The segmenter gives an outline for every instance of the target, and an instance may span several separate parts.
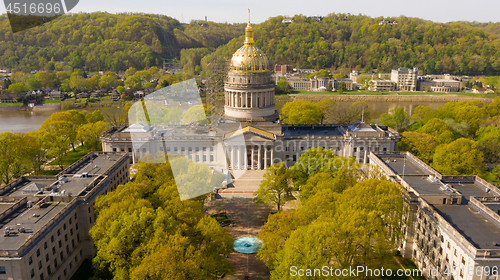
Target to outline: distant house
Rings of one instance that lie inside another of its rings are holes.
[[[480,94],[494,93],[494,91],[490,89],[484,88],[476,88],[478,89],[473,89],[473,93]]]
[[[82,93],[78,93],[77,96],[78,99],[87,98],[89,97],[89,93],[85,92],[80,92]]]
[[[120,98],[120,94],[115,90],[113,90],[111,97],[112,100],[114,101],[118,101]]]
[[[50,98],[51,99],[55,100],[57,100],[55,99],[60,100],[64,98],[64,94],[61,92],[57,90],[58,91],[53,91],[49,94]]]
[[[284,18],[282,21],[282,23],[286,23],[286,24],[294,22],[293,18]]]
[[[99,92],[92,92],[90,95],[91,98],[97,98],[101,96],[101,93]]]
[[[28,105],[28,107],[32,108],[35,107],[36,103],[36,100],[29,100]]]
[[[134,97],[137,99],[143,98],[144,96],[144,92],[142,91],[138,91],[134,93]]]
[[[0,95],[0,103],[13,103],[17,102],[16,99],[19,96],[13,93],[7,93]]]

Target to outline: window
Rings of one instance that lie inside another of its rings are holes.
[[[206,147],[202,147],[202,151],[205,152],[206,152]]]
[[[195,152],[199,152],[199,147],[195,147]]]
[[[42,261],[39,261],[39,266],[38,264],[39,269],[42,269]]]
[[[383,151],[387,151],[387,148],[385,147],[384,146]]]
[[[64,276],[68,275],[67,274],[66,270],[65,268],[63,272]]]
[[[210,155],[210,162],[213,162],[214,160],[214,156],[212,155]]]
[[[30,255],[29,260],[29,265],[31,265],[33,261],[32,262],[32,258]]]
[[[146,153],[146,148],[143,148],[142,151],[144,153]]]
[[[71,226],[72,222],[72,218],[69,218],[69,223]]]
[[[465,257],[464,259],[463,255],[461,259],[463,260],[461,260],[462,264],[466,265],[465,264]]]
[[[52,250],[52,254],[55,255],[56,251],[55,247],[53,247]]]
[[[56,269],[58,266],[57,259],[58,258],[54,259],[54,264]]]
[[[78,232],[77,235],[77,242],[80,242],[80,238]]]
[[[92,221],[92,218],[90,216],[89,218],[89,222],[91,225]]]
[[[78,230],[79,228],[78,227],[78,223],[75,224],[75,229]]]
[[[63,247],[62,246],[61,240],[58,241],[59,248]]]
[[[192,152],[192,147],[188,147],[188,152]]]
[[[354,153],[358,152],[357,151],[357,147],[354,147]]]
[[[44,280],[44,276],[42,272],[40,275],[40,280]]]
[[[68,255],[70,251],[69,249],[69,245],[66,245],[66,251]]]
[[[199,155],[196,155],[196,157],[195,161],[198,162],[199,162]]]
[[[203,162],[206,162],[206,155],[203,155]]]
[[[5,267],[1,266],[0,269],[0,274],[6,274],[6,270]]]
[[[49,259],[49,254],[47,252],[46,257],[47,258],[45,258],[48,263]]]
[[[185,151],[185,147],[181,147],[181,152],[184,152]]]
[[[289,147],[285,147],[285,151],[289,151]]]
[[[176,152],[178,151],[178,148],[177,147],[173,147],[173,151]]]
[[[68,240],[67,235],[66,233],[64,237],[66,243]]]
[[[72,237],[73,233],[73,229],[70,229],[70,234]]]
[[[64,259],[63,253],[61,250],[60,254],[60,258],[62,262]]]
[[[37,257],[40,256],[40,249],[37,249]]]
[[[78,259],[76,255],[75,257],[75,263],[77,263],[77,259]]]
[[[35,274],[34,271],[34,269],[31,269],[30,274],[31,278],[33,278]]]
[[[47,271],[50,276],[51,273],[51,269],[50,265],[48,266],[47,267]]]
[[[214,149],[212,145],[210,148],[210,151],[214,151]]]
[[[447,242],[447,248],[450,249],[450,247],[451,247],[449,242]]]
[[[64,223],[63,226],[63,230],[66,230],[66,223]]]
[[[118,149],[114,147],[113,150],[113,152],[116,152],[117,150]]]
[[[47,249],[47,242],[44,242],[44,249]]]
[[[54,242],[54,236],[52,234],[51,238],[51,242]]]
[[[73,238],[71,242],[72,244],[73,249],[75,247],[74,240]]]
[[[295,160],[296,162],[296,155],[294,155],[292,157],[294,162]]]
[[[71,261],[69,265],[70,269],[72,269],[72,263]]]

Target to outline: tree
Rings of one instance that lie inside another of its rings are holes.
[[[254,201],[258,204],[262,204],[267,205],[272,207],[276,207],[277,211],[280,212],[284,204],[292,199],[290,193],[291,189],[289,185],[288,178],[288,172],[283,162],[278,162],[272,164],[266,171],[266,172],[258,190],[254,194]]]
[[[99,75],[93,75],[92,77],[86,80],[87,85],[86,87],[90,90],[94,90],[98,88],[100,79]]]
[[[326,87],[326,91],[331,92],[333,91],[333,86],[331,82],[329,82]]]
[[[309,177],[313,176],[319,172],[334,170],[338,164],[343,164],[342,159],[337,158],[335,152],[331,149],[326,149],[322,147],[314,147],[309,149],[302,154],[300,156],[296,163],[290,168],[289,173],[290,176],[293,180],[294,186],[299,187],[306,183]]]
[[[429,165],[432,161],[433,155],[435,150],[439,143],[439,141],[433,136],[423,133],[406,131],[401,134],[402,138],[401,140],[405,150],[410,152]]]
[[[317,103],[321,111],[322,116],[321,119],[321,124],[333,123],[332,122],[333,118],[334,120],[335,101],[334,101],[330,99],[323,99]]]
[[[119,94],[124,94],[125,90],[126,89],[122,86],[118,86],[117,89],[116,89]]]
[[[73,115],[69,112],[57,112],[52,114],[49,118],[44,121],[40,130],[42,142],[42,147],[47,150],[49,156],[54,157],[60,168],[63,169],[63,157],[71,144],[75,142],[77,138],[77,131],[75,127],[75,122],[77,121]]]
[[[476,139],[479,146],[479,150],[483,153],[485,161],[488,163],[498,163],[500,160],[500,127],[488,126],[486,127],[481,127],[476,133]]]
[[[306,101],[301,99],[298,99],[291,102],[286,103],[283,107],[281,117],[283,122],[290,124],[318,124],[321,122],[322,114],[320,109],[317,104],[310,101]]]
[[[128,76],[124,83],[124,85],[128,87],[133,90],[136,90],[142,88],[141,79],[136,75],[130,75],[132,76]]]
[[[99,87],[102,89],[110,90],[118,85],[118,78],[116,74],[112,72],[107,72],[100,78],[99,83]]]
[[[97,252],[93,261],[96,272],[101,278],[126,279],[188,279],[213,279],[216,273],[223,274],[233,273],[232,265],[223,257],[233,250],[233,237],[211,217],[205,216],[202,212],[202,204],[199,198],[181,201],[179,195],[169,162],[160,164],[140,162],[137,166],[137,172],[133,181],[121,186],[116,190],[98,198],[95,204],[95,210],[98,214],[94,224],[89,233],[95,242]],[[208,173],[208,168],[204,166]]]
[[[280,79],[281,80],[277,82],[276,89],[276,94],[289,94],[292,92],[292,88],[288,83],[285,77],[281,77]]]
[[[454,134],[453,133],[449,128],[448,124],[442,120],[438,118],[431,118],[426,124],[419,128],[416,132],[423,133],[434,136],[439,142],[441,144],[447,144],[455,140],[456,139]]]
[[[53,74],[46,71],[40,71],[35,74],[34,77],[40,81],[43,88],[51,88],[56,86],[57,84],[57,79],[56,75]],[[63,80],[65,79],[60,79]]]
[[[87,144],[92,151],[101,151],[102,147],[100,140],[102,133],[108,129],[108,125],[103,121],[99,121],[94,123],[88,123],[83,125],[78,128],[77,138],[83,142]]]
[[[87,86],[88,86],[85,79],[81,76],[79,72],[75,72],[71,74],[70,78],[69,85],[71,88],[73,90],[78,92],[82,90],[86,90]]]
[[[278,254],[284,247],[286,242],[289,238],[291,233],[300,227],[308,224],[307,220],[300,212],[291,210],[292,211],[284,211],[274,214],[270,214],[266,222],[259,232],[258,237],[265,245],[257,253],[257,257],[266,264],[267,268],[273,269],[276,264],[276,258]]]
[[[105,120],[104,116],[101,112],[100,110],[96,110],[92,112],[85,115],[86,121],[88,123],[95,123],[100,121],[104,121]]]
[[[19,177],[31,171],[31,166],[32,146],[37,143],[29,143],[34,140],[23,133],[15,133],[5,132],[0,134],[0,178],[3,183],[7,184],[11,182],[11,180]]]
[[[468,175],[481,174],[484,172],[483,153],[479,150],[478,143],[473,140],[462,138],[460,138],[448,144],[444,144],[437,147],[433,158],[433,162],[432,166],[441,173],[447,175]]]
[[[128,68],[125,72],[125,77],[128,78],[128,77],[133,75],[138,71],[133,67]]]
[[[26,87],[31,91],[33,91],[35,89],[40,89],[42,86],[42,82],[39,80],[35,78],[29,78],[26,83]]]
[[[340,82],[338,88],[337,87],[337,92],[340,92],[338,93],[343,94],[343,92],[347,90],[347,87],[345,82]]]
[[[28,88],[23,84],[18,83],[14,83],[14,84],[9,85],[8,90],[10,93],[19,94],[23,92],[28,91]]]
[[[382,114],[380,118],[380,124],[382,125],[391,127],[397,130],[400,130],[406,128],[410,123],[410,117],[409,115],[404,108],[405,107],[397,107],[386,113]]]
[[[415,107],[414,111],[411,117],[411,120],[415,122],[424,119],[425,116],[433,110],[428,106],[422,105],[418,105],[420,106]]]

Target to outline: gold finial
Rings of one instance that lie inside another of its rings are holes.
[[[248,8],[249,17],[247,26],[245,29],[245,38],[244,45],[247,46],[254,46],[253,32],[253,28],[251,27],[250,20],[250,8]]]

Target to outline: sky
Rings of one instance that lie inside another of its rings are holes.
[[[439,22],[461,21],[494,22],[500,22],[500,0],[494,0],[420,0],[416,1],[376,0],[292,0],[285,1],[267,0],[240,1],[230,0],[123,0],[79,0],[78,5],[70,12],[85,12],[106,11],[111,13],[130,12],[137,12],[163,14],[188,23],[192,20],[204,19],[206,15],[209,21],[219,22],[238,23],[247,21],[247,8],[251,8],[252,14],[251,23],[259,23],[277,15],[292,16],[296,14],[325,16],[330,13],[350,13],[356,15],[361,14],[373,17],[396,17],[403,15],[410,17],[416,17]],[[0,13],[5,13],[5,7],[1,6]]]

